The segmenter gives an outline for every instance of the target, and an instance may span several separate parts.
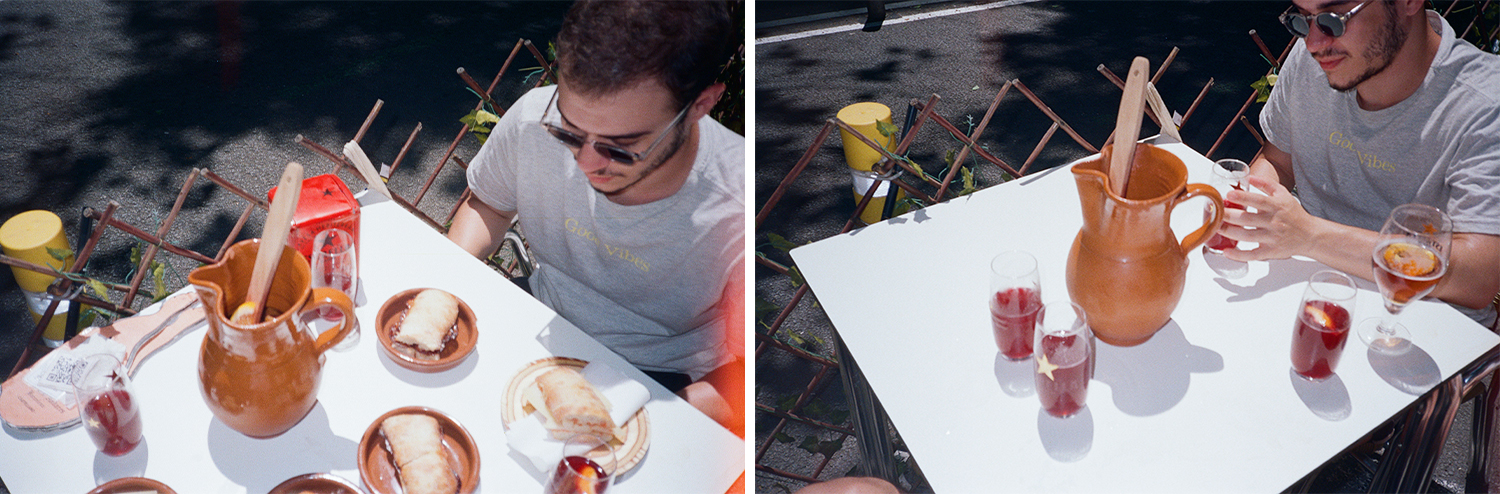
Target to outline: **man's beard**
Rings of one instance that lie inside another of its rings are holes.
[[[670,143],[669,147],[665,149],[660,158],[652,162],[644,168],[635,180],[613,191],[608,192],[600,190],[594,185],[595,190],[607,197],[616,197],[623,193],[649,176],[662,166],[679,152],[685,143],[687,131],[685,126],[681,125],[676,127],[678,130]]]
[[[1371,50],[1363,55],[1363,59],[1370,64],[1367,70],[1347,84],[1338,84],[1330,79],[1329,84],[1331,88],[1341,92],[1348,91],[1389,68],[1401,46],[1405,43],[1408,33],[1398,23],[1395,9],[1393,5],[1387,4],[1387,21]]]

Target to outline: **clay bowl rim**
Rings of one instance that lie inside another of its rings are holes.
[[[376,418],[366,429],[359,442],[356,459],[361,481],[371,494],[401,494],[398,492],[388,493],[370,476],[374,475],[367,466],[369,449],[381,447],[373,442],[384,420],[395,415],[418,413],[428,415],[436,418],[445,437],[450,436],[458,443],[450,445],[466,452],[471,461],[464,465],[463,471],[459,472],[460,479],[459,494],[471,494],[476,492],[479,481],[481,461],[479,449],[471,433],[460,423],[446,414],[434,408],[423,406],[404,406],[389,411]]]
[[[309,473],[289,478],[276,486],[267,494],[295,494],[309,491],[330,494],[341,492],[349,494],[365,494],[362,490],[350,480],[330,473],[322,472],[318,473]],[[331,488],[336,490],[323,490]]]
[[[449,344],[458,345],[454,352],[437,360],[419,360],[397,351],[391,335],[391,330],[398,317],[408,309],[410,301],[422,290],[438,290],[452,295],[451,292],[434,288],[413,288],[395,294],[384,302],[377,314],[376,335],[385,354],[401,367],[418,372],[431,373],[446,371],[462,363],[473,351],[477,344],[478,331],[477,326],[477,318],[467,303],[455,295],[459,310],[457,334]]]
[[[142,489],[153,489],[165,494],[175,494],[175,491],[160,481],[143,477],[122,477],[102,484],[89,491],[89,494],[108,494],[125,492],[129,492]]]

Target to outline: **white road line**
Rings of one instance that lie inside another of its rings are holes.
[[[1036,2],[1041,0],[1003,0],[1003,1],[982,5],[963,7],[938,11],[921,13],[889,19],[883,23],[881,27],[908,22],[942,17],[993,9],[1010,6]],[[863,28],[863,23],[847,25],[757,39],[755,43],[757,46],[818,36],[858,30]]]

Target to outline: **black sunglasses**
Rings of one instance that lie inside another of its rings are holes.
[[[574,149],[580,149],[585,145],[591,144],[596,151],[612,161],[628,165],[632,165],[648,156],[667,134],[668,130],[676,126],[683,118],[691,105],[685,106],[676,116],[660,133],[644,152],[636,153],[614,145],[587,139],[583,136],[554,125],[545,121],[547,113],[557,100],[557,95],[555,91],[539,122],[552,136],[567,146]]]
[[[1326,35],[1332,37],[1340,37],[1345,31],[1348,20],[1361,10],[1369,1],[1367,0],[1345,13],[1341,14],[1326,12],[1313,15],[1302,15],[1293,12],[1295,5],[1279,16],[1280,20],[1290,33],[1298,37],[1305,37],[1309,35],[1311,26],[1315,25]]]

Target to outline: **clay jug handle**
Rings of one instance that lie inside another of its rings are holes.
[[[342,313],[343,317],[336,327],[320,334],[315,342],[314,351],[320,354],[343,340],[359,324],[355,318],[352,301],[342,291],[326,287],[316,287],[312,289],[310,301],[304,308],[304,312],[319,309],[323,307],[334,307]]]
[[[1187,255],[1210,239],[1222,224],[1224,213],[1223,200],[1218,191],[1208,184],[1190,183],[1173,204],[1173,209],[1178,204],[1190,198],[1200,196],[1208,198],[1212,204],[1212,216],[1202,226],[1185,236],[1181,243],[1182,255]]]

